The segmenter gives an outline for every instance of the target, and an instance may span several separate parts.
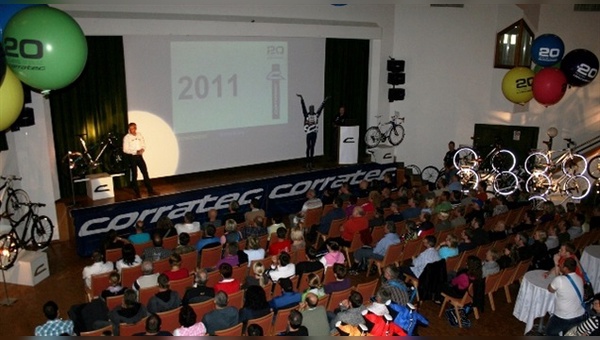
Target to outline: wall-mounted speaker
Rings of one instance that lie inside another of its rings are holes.
[[[404,72],[405,62],[404,60],[399,60],[391,59],[387,61],[387,71],[390,72]]]
[[[388,98],[389,102],[392,102],[398,100],[404,100],[405,96],[405,89],[399,88],[390,88],[388,91]]]
[[[405,84],[405,73],[401,72],[403,73],[388,73],[387,83],[391,85],[398,85]]]
[[[34,111],[33,108],[25,107],[24,107],[16,121],[11,125],[11,131],[16,131],[20,130],[21,127],[33,126],[35,123],[34,115]]]

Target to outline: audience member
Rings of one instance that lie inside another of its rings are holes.
[[[91,279],[92,275],[104,274],[110,272],[114,270],[114,264],[109,261],[104,261],[104,257],[100,251],[94,251],[92,255],[93,264],[85,267],[82,272],[82,276],[85,283],[86,289],[91,289]]]
[[[478,246],[473,242],[472,241],[473,233],[472,229],[467,228],[461,231],[461,240],[458,246],[458,249],[459,253],[470,250],[474,249]]]
[[[159,233],[155,232],[152,237],[153,246],[146,248],[141,256],[143,260],[149,260],[153,262],[168,258],[171,254],[172,250],[163,248],[163,238]]]
[[[264,210],[260,208],[260,203],[258,199],[254,198],[252,198],[249,204],[250,210],[244,214],[246,225],[250,224],[254,222],[256,217],[260,217],[264,219],[266,215]]]
[[[308,284],[308,288],[303,292],[301,292],[302,294],[301,301],[305,301],[306,296],[310,293],[314,294],[319,298],[326,295],[320,276],[314,273],[309,273],[306,278],[306,280]]]
[[[211,287],[207,287],[208,278],[208,274],[205,268],[196,268],[195,277],[195,281],[194,285],[186,290],[184,296],[182,300],[183,305],[194,303],[203,302],[212,299],[215,295],[215,290]]]
[[[201,322],[197,322],[197,316],[193,308],[188,305],[184,304],[181,309],[179,315],[179,319],[180,327],[175,329],[173,332],[173,336],[202,336],[206,335],[206,329],[205,325]]]
[[[346,299],[341,302],[339,307],[334,313],[328,312],[328,314],[331,320],[330,323],[330,327],[331,333],[334,333],[336,330],[335,324],[339,322],[350,325],[356,326],[366,323],[361,312],[367,309],[363,304],[363,298],[361,294],[357,291],[352,291],[347,299]]]
[[[347,277],[348,273],[348,268],[343,264],[336,263],[333,267],[333,271],[335,279],[335,281],[328,283],[324,286],[324,290],[326,294],[330,294],[334,292],[339,291],[345,290],[351,287],[351,280]]]
[[[441,259],[438,252],[435,248],[436,242],[436,238],[432,235],[428,235],[422,240],[424,249],[418,256],[414,257],[411,266],[402,266],[400,269],[401,273],[410,275],[414,277],[419,278],[427,264],[439,261]]]
[[[496,261],[499,265],[501,270],[507,268],[511,267],[515,265],[519,262],[519,257],[516,245],[512,243],[508,243],[503,250],[503,255]]]
[[[253,324],[248,325],[246,333],[247,333],[247,336],[253,337],[264,336],[264,332],[261,326],[257,324],[253,323]]]
[[[170,332],[161,330],[161,326],[162,322],[160,316],[154,313],[151,313],[146,320],[145,325],[145,332],[136,333],[132,336],[171,336],[174,335]]]
[[[488,276],[500,272],[500,267],[497,261],[499,259],[500,255],[496,249],[492,248],[487,251],[482,266],[482,277],[484,278]]]
[[[445,259],[459,255],[458,243],[458,239],[455,234],[448,234],[445,240],[439,243],[437,247],[438,252],[441,259]]]
[[[417,206],[421,203],[414,197],[408,199],[408,207],[403,210],[402,211],[402,216],[403,220],[407,220],[412,219],[419,217],[421,213],[421,209]]]
[[[352,216],[354,209],[357,206],[358,198],[356,195],[350,195],[348,199],[348,204],[345,209],[344,211],[346,215],[346,217],[348,217]]]
[[[450,281],[450,285],[443,289],[444,293],[450,296],[457,298],[462,298],[467,290],[471,284],[477,280],[482,279],[482,262],[477,256],[471,255],[467,258],[466,267],[467,268],[463,268],[458,271],[456,276]]]
[[[318,258],[319,253],[312,247],[306,247],[306,253],[307,261],[303,261],[296,263],[295,268],[295,273],[298,277],[301,281],[304,273],[314,272],[324,268],[323,264],[319,260],[319,256]]]
[[[583,233],[583,225],[585,222],[585,215],[581,213],[575,213],[571,220],[570,218],[571,225],[567,230],[570,236],[570,239],[573,240],[578,237],[580,237]]]
[[[265,273],[265,268],[262,262],[255,262],[252,266],[253,271],[253,275],[248,275],[242,288],[246,289],[250,286],[254,285],[264,287],[270,282],[270,277]]]
[[[492,230],[487,231],[488,235],[488,241],[491,242],[502,240],[507,237],[506,225],[504,220],[498,220],[494,226]]]
[[[128,239],[132,244],[141,244],[146,243],[151,241],[150,234],[149,234],[143,230],[144,226],[144,222],[142,220],[138,220],[136,223],[135,229],[135,233],[129,236]]]
[[[161,236],[163,238],[171,237],[172,236],[177,235],[177,230],[176,230],[172,221],[168,216],[161,216],[157,221],[155,233],[158,232]]]
[[[284,309],[289,308],[295,306],[299,304],[301,300],[301,294],[294,291],[293,282],[288,278],[282,278],[277,282],[281,287],[282,291],[281,295],[272,298],[269,304],[272,309],[275,313],[280,309]]]
[[[223,291],[216,292],[214,299],[215,307],[216,309],[209,312],[203,316],[202,323],[206,326],[208,335],[215,335],[215,331],[223,330],[234,326],[239,323],[239,319],[238,310],[232,306],[228,306],[228,297],[227,293]]]
[[[238,254],[239,247],[237,242],[230,242],[232,243],[227,243],[224,248],[225,252],[223,258],[217,263],[215,267],[219,268],[221,264],[228,263],[231,267],[235,267],[239,265],[239,261]]]
[[[65,334],[70,336],[74,334],[74,324],[72,320],[63,320],[59,318],[60,312],[57,304],[53,301],[49,301],[44,304],[43,309],[43,313],[47,320],[44,324],[36,327],[34,333],[35,336],[59,336]]]
[[[488,232],[483,229],[485,221],[484,216],[477,215],[471,220],[470,227],[473,233],[472,242],[477,246],[488,244],[490,242]]]
[[[276,235],[277,230],[281,227],[286,228],[285,224],[282,221],[282,217],[279,215],[277,215],[272,218],[273,222],[267,229],[268,231],[268,241],[271,241],[272,236],[271,235],[275,233]],[[287,230],[286,233],[287,235]]]
[[[530,248],[528,244],[528,239],[527,235],[523,232],[518,232],[520,233],[515,234],[514,239],[516,247],[517,245],[517,250],[519,257],[520,261],[528,259],[532,257],[532,253]]]
[[[159,285],[158,284],[157,280],[160,273],[154,273],[153,263],[150,261],[143,261],[141,265],[141,269],[142,275],[134,282],[133,289],[137,291],[143,288],[151,287]]]
[[[329,325],[326,311],[324,307],[318,305],[319,300],[319,296],[311,292],[307,294],[303,301],[301,312],[303,318],[303,322],[306,326],[308,333],[312,336],[329,336]]]
[[[124,244],[130,243],[129,240],[118,235],[117,231],[113,229],[110,229],[107,233],[106,237],[103,243],[104,251],[102,251],[103,255],[106,250],[113,249],[120,249],[122,248]]]
[[[117,261],[115,265],[117,271],[118,271],[120,274],[123,268],[127,268],[139,266],[142,262],[141,257],[136,254],[135,247],[131,244],[125,244],[122,249],[122,258]]]
[[[206,248],[208,248],[206,249],[222,245],[220,244],[220,238],[215,236],[216,230],[215,226],[210,224],[205,228],[205,232],[202,238],[197,242],[196,246],[196,250],[201,253],[202,249]]]
[[[133,289],[128,289],[124,292],[122,304],[116,307],[109,312],[109,320],[111,321],[113,328],[113,333],[115,336],[119,336],[120,323],[134,324],[146,317],[148,313],[145,306],[137,301],[137,294]]]
[[[184,232],[189,234],[192,233],[200,232],[201,228],[200,227],[200,223],[195,221],[195,214],[191,211],[189,211],[184,214],[184,218],[183,223],[179,223],[175,225],[175,229],[176,229],[178,235],[179,235]]]
[[[350,271],[357,271],[366,270],[367,261],[371,259],[376,260],[383,260],[384,257],[387,251],[390,246],[399,244],[401,241],[396,231],[396,227],[394,223],[390,221],[385,223],[384,228],[385,233],[383,238],[376,243],[375,249],[368,246],[364,246],[361,248],[356,250],[353,257],[354,259],[353,266]]]
[[[277,256],[272,256],[272,260],[271,268],[268,273],[269,276],[275,284],[279,279],[284,278],[289,278],[295,275],[295,264],[291,262],[291,258],[288,252],[282,252]]]
[[[180,255],[174,252],[169,258],[170,270],[165,271],[164,274],[168,277],[170,281],[183,279],[188,277],[190,274],[188,269],[181,267],[182,260]]]
[[[168,276],[164,274],[160,274],[157,279],[159,290],[155,295],[150,298],[148,302],[147,309],[149,313],[158,313],[167,311],[175,309],[181,305],[181,300],[179,294],[175,291],[170,290],[170,281]]]
[[[589,317],[578,325],[575,331],[575,336],[600,336],[600,293],[593,296],[592,308],[589,312]]]
[[[306,193],[306,200],[302,206],[301,210],[298,213],[290,215],[290,222],[293,227],[297,226],[299,222],[303,222],[307,211],[311,209],[319,208],[323,206],[322,201],[318,198],[314,189],[309,189]],[[306,227],[311,227],[310,225]]]
[[[400,305],[404,306],[410,301],[409,292],[408,288],[403,281],[399,279],[400,273],[399,268],[394,264],[390,264],[385,266],[383,270],[383,278],[381,288],[385,288],[390,294],[390,299],[394,302]]]
[[[178,254],[181,255],[192,252],[196,251],[196,248],[192,245],[188,244],[190,243],[190,236],[187,232],[183,232],[179,234],[178,239],[179,243],[173,250],[173,252]]]
[[[302,314],[296,310],[292,310],[288,318],[288,323],[287,330],[277,335],[280,336],[309,336],[308,328],[302,325],[303,319]]]
[[[249,268],[253,260],[261,260],[265,258],[265,249],[262,248],[260,244],[259,239],[255,236],[250,236],[247,240],[247,248],[249,249],[244,250],[248,258],[248,266]]]
[[[232,277],[233,271],[231,264],[227,263],[221,263],[218,268],[222,278],[216,285],[215,283],[214,289],[216,293],[223,291],[229,295],[239,291],[240,289],[240,282],[236,279]]]
[[[585,314],[585,310],[582,305],[580,296],[583,294],[583,281],[579,275],[575,274],[575,270],[578,266],[577,260],[568,257],[560,266],[560,271],[561,275],[556,276],[548,286],[549,291],[556,294],[554,313],[550,318],[546,326],[546,335],[551,336],[557,336],[582,322],[586,318]]]
[[[201,228],[204,231],[208,225],[213,225],[216,229],[216,227],[220,227],[222,225],[222,221],[218,218],[218,212],[216,209],[212,208],[207,211],[207,220],[202,223]]]
[[[291,244],[292,244],[290,240],[286,239],[287,231],[286,227],[279,227],[277,230],[277,240],[272,240],[267,253],[271,256],[279,255],[282,252],[291,252]]]
[[[270,313],[271,311],[269,303],[267,300],[265,290],[259,286],[254,285],[247,288],[244,293],[244,302],[243,306],[239,311],[239,322],[242,322],[244,324],[243,331],[244,334],[249,320],[257,319],[266,315]]]
[[[260,215],[255,217],[250,221],[246,221],[245,225],[242,230],[242,235],[244,238],[248,238],[252,236],[259,237],[267,234],[267,228],[265,225],[265,217]]]
[[[389,313],[386,304],[391,298],[391,294],[385,287],[381,287],[377,290],[372,302],[367,308],[368,311],[379,316],[382,316]]]
[[[331,267],[336,264],[345,264],[345,255],[341,252],[341,248],[339,244],[335,241],[331,240],[327,240],[325,244],[326,244],[327,252],[325,255],[320,258],[320,261],[323,265],[326,272],[329,267]]]
[[[241,233],[237,230],[237,222],[233,219],[226,219],[225,222],[224,234],[220,237],[220,241],[221,245],[225,245],[226,243],[237,242],[241,241],[242,237]]]
[[[223,221],[227,221],[229,219],[233,219],[236,223],[242,223],[245,221],[244,214],[239,211],[240,207],[239,202],[236,200],[232,200],[229,204],[228,209],[228,213],[224,215],[222,219]]]
[[[108,297],[115,296],[123,295],[126,289],[126,287],[121,286],[121,278],[120,274],[116,272],[112,272],[109,277],[109,286],[101,292],[101,297],[106,300]]]
[[[560,245],[559,240],[557,235],[558,233],[558,227],[552,225],[548,227],[547,232],[547,237],[545,243],[549,253],[554,254],[556,249],[556,251],[557,251]]]

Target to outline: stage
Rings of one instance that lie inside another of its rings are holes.
[[[299,211],[305,199],[306,190],[315,189],[320,196],[325,189],[338,189],[345,181],[356,187],[363,178],[370,181],[382,180],[384,174],[390,172],[395,179],[397,164],[362,163],[350,165],[341,165],[321,161],[315,163],[316,167],[310,171],[304,169],[302,160],[287,161],[163,178],[152,180],[154,188],[160,194],[148,197],[142,184],[142,198],[135,198],[132,188],[116,189],[114,198],[93,201],[86,197],[75,197],[75,204],[70,209],[77,246],[77,251],[80,256],[89,256],[99,245],[105,233],[111,229],[115,229],[122,235],[128,235],[134,231],[133,226],[137,220],[143,220],[149,231],[153,230],[158,219],[165,214],[176,223],[181,222],[186,211],[193,211],[196,215],[196,220],[201,222],[206,219],[206,212],[210,209],[217,209],[220,215],[226,213],[229,202],[236,199],[239,203],[242,211],[247,211],[250,199],[258,198],[262,207],[270,217],[279,215],[283,216]]]

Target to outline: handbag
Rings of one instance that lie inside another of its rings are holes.
[[[459,315],[456,314],[456,310],[452,307],[450,308],[449,308],[445,311],[445,315],[447,319],[451,326],[455,327],[458,326],[458,322],[460,322],[462,326],[462,328],[470,328],[471,326],[471,321],[468,319],[467,314],[464,308],[462,308],[458,309]]]

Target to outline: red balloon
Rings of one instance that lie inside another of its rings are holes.
[[[532,86],[533,97],[536,101],[545,106],[550,106],[560,101],[566,92],[567,84],[567,80],[565,75],[560,69],[554,68],[544,68],[535,75],[533,79]]]

